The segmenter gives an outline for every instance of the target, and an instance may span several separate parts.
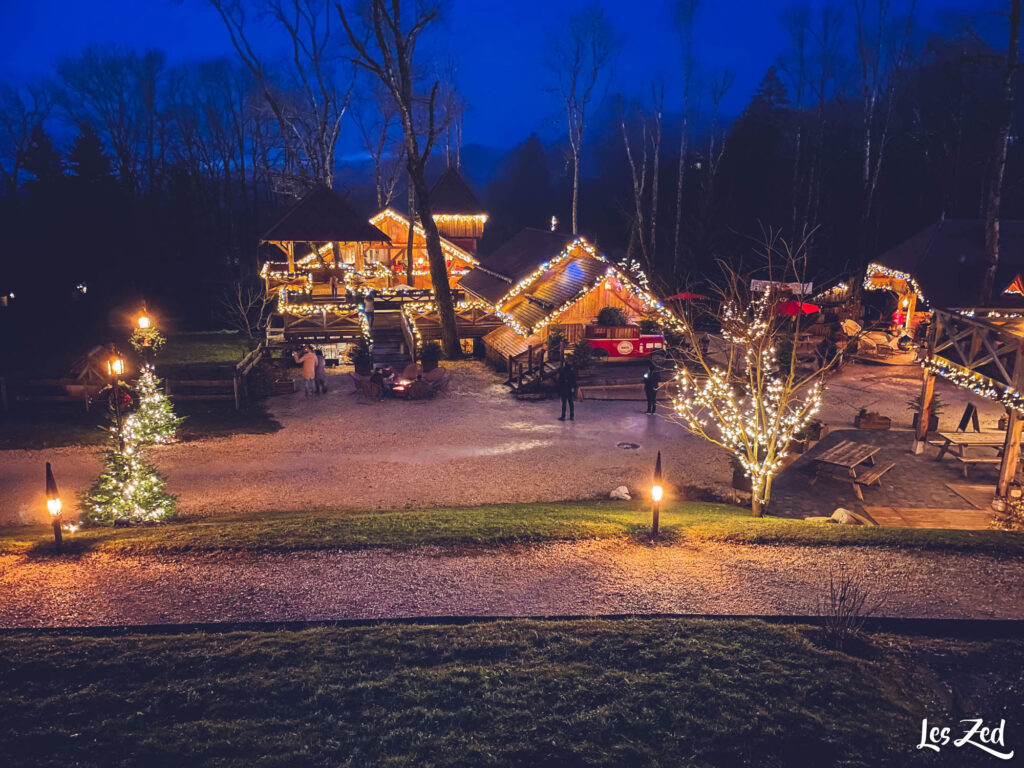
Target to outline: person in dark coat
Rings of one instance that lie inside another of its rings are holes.
[[[653,362],[651,362],[648,369],[643,376],[644,390],[647,402],[647,408],[646,413],[649,415],[654,415],[656,411],[656,403],[657,391],[660,384],[660,375]]]
[[[577,378],[575,370],[564,363],[558,373],[556,379],[556,388],[561,400],[561,415],[558,420],[564,421],[566,418],[566,409],[568,405],[569,416],[569,420],[574,420],[574,402],[577,392]]]

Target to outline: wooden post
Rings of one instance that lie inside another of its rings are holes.
[[[233,375],[233,392],[234,396],[235,410],[240,410],[240,401],[239,380],[239,376],[237,372]]]
[[[1014,409],[1008,408],[1007,413],[1008,422],[1000,466],[997,485],[997,496],[1005,499],[1010,484],[1014,479],[1020,455],[1020,445],[1024,423],[1019,413]]]
[[[918,416],[918,423],[912,448],[912,452],[916,455],[922,454],[927,444],[928,425],[930,418],[935,382],[935,376],[931,371],[924,369]]]

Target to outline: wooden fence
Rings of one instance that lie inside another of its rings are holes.
[[[235,367],[231,378],[217,379],[164,379],[165,392],[173,401],[206,401],[233,400],[235,409],[239,410],[248,397],[247,379],[249,374],[268,352],[265,343],[261,343],[258,347],[246,354]],[[0,407],[6,413],[12,403],[39,404],[70,403],[81,403],[87,411],[91,406],[102,388],[97,386],[83,385],[75,379],[8,380],[0,376]]]

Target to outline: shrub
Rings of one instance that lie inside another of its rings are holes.
[[[869,606],[867,602],[871,592],[864,587],[840,564],[838,568],[834,566],[830,569],[828,591],[818,600],[817,609],[818,616],[823,619],[823,632],[826,642],[836,650],[842,651],[847,641],[860,635],[867,616],[881,608],[882,601],[877,601]]]
[[[420,354],[420,362],[424,371],[429,371],[437,368],[438,363],[442,356],[442,349],[440,344],[436,341],[428,341],[422,347]]]
[[[369,345],[365,337],[360,337],[348,347],[346,354],[346,358],[349,363],[357,367],[372,364],[372,356]]]
[[[940,415],[946,406],[939,393],[935,391],[932,398],[930,410],[930,414],[936,417]],[[916,413],[920,411],[921,399],[921,395],[919,394],[907,401],[907,409]]]
[[[566,362],[578,373],[583,372],[592,364],[594,357],[594,350],[592,344],[588,341],[584,339],[575,343],[572,348],[571,358]]]
[[[660,323],[650,319],[642,319],[639,325],[641,334],[648,335],[652,335],[662,333]]]
[[[623,326],[628,324],[628,317],[625,311],[621,307],[607,306],[599,310],[597,317],[597,321],[598,325],[611,326]]]

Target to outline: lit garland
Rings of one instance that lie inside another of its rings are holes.
[[[967,389],[977,395],[1015,410],[1024,415],[1024,395],[1012,387],[1000,384],[988,377],[940,357],[931,355],[922,362],[922,368],[949,381],[959,387]]]
[[[692,433],[724,447],[737,458],[751,481],[753,498],[757,508],[769,500],[772,479],[781,468],[793,438],[808,426],[821,405],[821,381],[812,382],[801,395],[787,372],[778,370],[776,349],[771,342],[773,302],[769,298],[769,290],[762,297],[743,307],[730,304],[725,307],[723,331],[728,328],[727,338],[742,349],[741,368],[734,368],[732,364],[725,368],[709,364],[700,358],[707,375],[700,381],[684,367],[677,373],[678,393],[673,399],[673,411],[683,426]]]
[[[478,260],[469,253],[455,245],[441,236],[440,241],[443,252],[453,257],[472,265],[479,264]],[[369,220],[372,225],[377,226],[385,219],[389,219],[407,229],[409,224],[408,219],[392,209],[388,208]],[[413,228],[414,234],[426,239],[425,233],[420,224],[414,224]]]
[[[581,248],[589,256],[603,262],[607,262],[607,259],[582,238],[575,238],[565,249],[555,256],[539,265],[535,270],[515,284],[505,295],[502,300],[502,304],[506,304],[543,276],[547,272],[568,259],[575,256],[575,248]]]
[[[882,277],[891,279],[904,281],[922,302],[926,302],[923,292],[915,279],[908,273],[886,267],[877,263],[870,263],[867,269],[863,285],[864,289],[869,290],[885,290],[885,288],[879,287],[872,285],[872,280],[878,277]]]
[[[403,304],[401,310],[412,330],[417,350],[422,349],[423,339],[420,331],[416,323],[416,319],[428,313],[437,311],[437,304],[433,301],[421,301],[419,302],[407,302]],[[479,309],[491,313],[496,313],[492,304],[476,299],[456,302],[454,306],[456,310]]]
[[[831,287],[820,292],[810,299],[811,303],[815,303],[838,300],[846,296],[849,290],[848,284],[844,282],[839,282]]]
[[[432,217],[437,224],[464,223],[478,224],[481,226],[485,225],[489,218],[487,214],[442,214],[433,214]]]

